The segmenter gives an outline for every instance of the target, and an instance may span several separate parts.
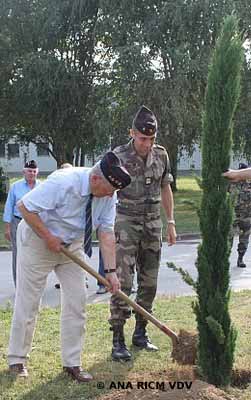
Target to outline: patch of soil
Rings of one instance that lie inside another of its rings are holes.
[[[174,370],[172,374],[167,376],[167,371],[163,371],[162,373],[150,375],[136,376],[132,374],[131,379],[124,382],[118,381],[111,382],[118,387],[116,387],[103,396],[99,397],[99,400],[139,400],[137,399],[150,400],[154,399],[161,400],[236,400],[235,398],[228,394],[226,392],[198,379],[191,379],[194,375],[193,370],[186,370],[186,376],[178,372],[175,380]],[[125,384],[125,389],[118,388],[120,384]]]
[[[171,355],[172,359],[178,363],[178,364],[185,365],[195,365],[196,361],[197,352],[198,334],[194,332],[189,332],[185,330],[180,330],[179,334],[178,335],[178,343],[173,343],[173,349]]]
[[[164,382],[165,386],[164,390],[154,389],[154,382],[151,386],[152,388],[145,389],[138,386],[139,382],[132,382],[133,387],[125,390],[113,390],[106,395],[102,396],[99,400],[139,400],[137,399],[150,400],[154,399],[163,400],[230,400],[236,400],[231,396],[221,390],[212,385],[210,385],[205,382],[198,380],[193,381],[190,389],[185,388],[181,389],[175,388],[172,389],[169,385],[170,385],[170,381]],[[146,382],[146,384],[150,384],[150,382]]]
[[[231,381],[231,385],[240,388],[246,388],[251,382],[251,370],[245,369],[234,369],[232,372]]]

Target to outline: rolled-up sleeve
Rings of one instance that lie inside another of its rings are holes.
[[[116,192],[111,198],[107,198],[104,204],[104,206],[101,214],[99,219],[99,223],[98,230],[104,232],[113,232],[114,230],[115,219],[116,213],[116,205],[117,197]]]
[[[169,158],[167,152],[165,152],[165,160],[164,158],[165,167],[164,174],[163,172],[161,183],[161,187],[163,187],[168,184],[171,184],[173,181],[173,177],[171,173],[170,163]]]
[[[61,191],[55,179],[49,179],[44,182],[28,193],[22,198],[22,202],[29,212],[39,213],[45,211],[52,210],[56,208],[59,201],[61,195]]]
[[[14,192],[14,187],[12,186],[9,191],[6,202],[4,210],[3,219],[3,220],[5,223],[9,223],[11,222],[14,210],[15,201]]]

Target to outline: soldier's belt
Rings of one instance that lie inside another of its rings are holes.
[[[126,203],[118,203],[117,206],[117,211],[122,214],[138,215],[142,215],[150,213],[160,214],[160,203],[159,201],[157,202],[148,202],[137,204],[138,203],[132,204]]]

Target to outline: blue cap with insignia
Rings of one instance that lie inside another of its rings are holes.
[[[248,165],[245,163],[239,163],[239,165],[238,169],[244,169],[248,168]]]
[[[122,165],[119,159],[114,152],[110,151],[104,155],[100,162],[100,167],[103,174],[110,184],[118,190],[122,189],[127,186],[131,183],[131,178],[128,172]]]
[[[147,136],[152,136],[156,134],[157,132],[157,120],[155,116],[152,111],[143,105],[142,105],[138,111],[133,121],[132,128]]]
[[[24,168],[32,169],[36,169],[38,166],[37,167],[37,162],[34,160],[29,160],[31,161],[27,161],[24,166]]]

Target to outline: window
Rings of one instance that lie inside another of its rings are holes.
[[[9,160],[11,158],[19,158],[19,144],[15,143],[13,144],[8,144],[8,156]]]
[[[0,156],[1,158],[5,158],[5,143],[4,142],[0,142]]]
[[[36,144],[37,150],[37,155],[40,156],[49,156],[49,144],[47,143]]]

